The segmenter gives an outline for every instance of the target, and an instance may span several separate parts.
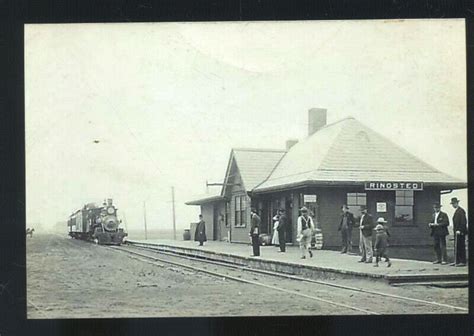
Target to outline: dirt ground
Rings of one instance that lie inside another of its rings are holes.
[[[359,314],[354,311],[248,284],[244,284],[168,265],[156,266],[141,262],[105,247],[56,235],[36,235],[27,239],[27,295],[28,303],[27,314],[28,318],[101,318],[126,317],[250,316],[299,315],[332,315]],[[380,288],[387,285],[376,284],[374,289],[380,290],[387,289],[399,295],[401,290],[407,296],[442,300],[446,303],[467,307],[467,288],[446,289],[417,287],[403,288]]]

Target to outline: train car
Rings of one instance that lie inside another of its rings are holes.
[[[101,245],[119,245],[123,243],[125,238],[128,234],[123,229],[118,227],[122,221],[117,219],[117,213],[118,209],[113,205],[113,199],[107,199],[102,206],[98,206],[94,203],[89,203],[85,205],[80,209],[71,214],[68,221],[69,236],[76,239],[89,240]]]

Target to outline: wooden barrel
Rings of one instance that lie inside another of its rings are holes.
[[[184,229],[183,238],[184,242],[185,241],[191,240],[191,236],[190,229]]]

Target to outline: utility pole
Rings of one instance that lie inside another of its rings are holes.
[[[175,200],[174,187],[175,186],[171,187],[172,195],[172,206],[173,224],[173,235],[175,241],[176,239],[176,227],[175,210]]]
[[[146,204],[145,200],[143,204],[144,208],[144,219],[145,235],[145,240],[147,240],[147,229],[146,214]]]

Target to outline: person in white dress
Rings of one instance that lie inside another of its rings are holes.
[[[277,246],[279,246],[279,234],[277,228],[278,230],[279,220],[279,216],[277,215],[276,214],[273,218],[274,223],[273,228],[272,245]]]

